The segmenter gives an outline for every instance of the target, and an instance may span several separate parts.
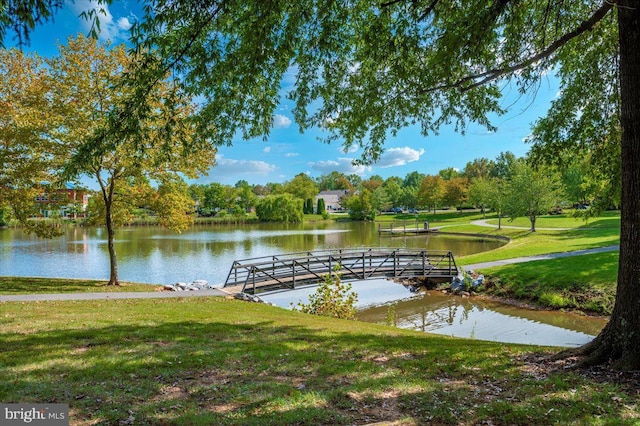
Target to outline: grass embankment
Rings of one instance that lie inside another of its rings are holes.
[[[530,301],[547,308],[576,310],[603,315],[611,314],[615,299],[618,262],[618,251],[585,255],[568,258],[545,260],[489,268],[481,270],[488,278],[485,293],[496,296]]]
[[[57,278],[23,277],[0,277],[0,294],[10,295],[23,294],[42,294],[65,293],[109,292],[147,292],[159,290],[162,287],[146,284],[122,283],[120,286],[108,286],[107,281],[63,279]]]
[[[489,278],[485,292],[492,295],[523,300],[556,309],[574,309],[606,315],[610,314],[615,297],[618,251],[546,260],[488,268],[479,270]],[[444,224],[442,231],[506,236],[511,239],[509,243],[495,250],[457,258],[457,262],[462,266],[498,260],[611,246],[619,243],[619,232],[620,218],[618,213],[606,213],[602,216],[586,221],[566,215],[540,217],[537,223],[537,228],[559,228],[555,230],[540,230],[534,233],[527,230],[506,228],[506,226],[529,226],[528,220],[521,218],[513,222],[503,219],[501,230],[469,224],[473,220],[478,220],[478,216],[469,216],[458,221],[450,217],[434,225]],[[497,225],[497,219],[493,218],[487,221]]]
[[[209,298],[20,303],[1,303],[0,356],[0,402],[70,403],[72,424],[192,424],[318,425],[388,423],[393,424],[636,424],[640,419],[638,394],[618,379],[610,380],[594,371],[588,373],[557,368],[554,372],[538,359],[556,350],[443,337],[371,324],[313,316],[264,305],[213,297]]]

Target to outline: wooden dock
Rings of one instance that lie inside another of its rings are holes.
[[[381,234],[395,235],[418,234],[437,232],[437,229],[431,229],[428,222],[410,221],[397,222],[378,223],[378,233]]]
[[[227,291],[237,293],[241,292],[253,294],[280,289],[294,289],[298,286],[320,283],[332,271],[340,274],[342,280],[364,280],[374,277],[423,277],[432,281],[439,282],[450,280],[459,273],[453,255],[450,251],[432,251],[398,248],[368,248],[364,249],[346,249],[292,253],[234,261],[223,287]]]

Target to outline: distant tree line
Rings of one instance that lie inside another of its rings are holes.
[[[395,212],[436,211],[440,209],[479,209],[484,213],[491,211],[497,214],[499,219],[525,216],[530,220],[531,229],[535,230],[536,218],[543,214],[558,213],[567,208],[578,208],[584,215],[610,207],[618,208],[619,194],[614,190],[619,184],[609,179],[601,179],[598,170],[591,170],[587,159],[570,159],[562,165],[548,166],[536,165],[530,157],[517,158],[512,152],[504,152],[494,159],[479,158],[467,163],[463,169],[448,167],[435,174],[423,174],[415,170],[403,178],[395,176],[384,179],[377,174],[365,180],[357,175],[347,175],[335,171],[314,179],[302,172],[287,182],[252,185],[242,179],[232,186],[218,183],[194,184],[189,187],[189,194],[195,203],[197,214],[202,216],[221,215],[244,215],[254,209],[260,220],[271,221],[302,221],[302,214],[325,213],[325,200],[317,197],[320,192],[331,190],[347,190],[347,195],[342,200],[342,206],[353,220],[373,220],[381,212]],[[274,203],[274,198],[288,194],[287,202]],[[278,212],[285,209],[300,209],[299,212]]]
[[[321,191],[344,190],[348,193],[342,200],[342,206],[353,220],[373,220],[381,212],[395,212],[436,211],[440,209],[479,209],[484,213],[491,211],[497,214],[499,219],[524,216],[529,219],[533,231],[538,216],[549,213],[559,213],[565,208],[576,208],[587,214],[611,207],[618,208],[619,196],[614,189],[618,186],[609,179],[599,179],[597,171],[591,171],[587,160],[575,159],[562,166],[534,166],[530,158],[517,158],[512,152],[503,152],[496,159],[479,158],[469,162],[462,170],[451,167],[440,170],[437,174],[423,174],[415,170],[402,178],[395,176],[384,179],[377,174],[365,180],[356,175],[347,175],[334,171],[314,179],[302,172],[287,182],[252,185],[242,179],[233,186],[216,183],[187,185],[184,181],[172,183],[171,197],[181,196],[190,201],[176,204],[189,207],[183,214],[195,216],[242,219],[253,211],[261,221],[300,222],[305,214],[326,214],[324,199],[317,197]],[[156,216],[160,210],[161,217],[183,217],[184,215],[162,213],[162,209],[177,203],[162,203],[163,184],[152,203],[144,193],[151,190],[148,181],[138,181],[127,186],[129,205],[125,212],[113,212],[121,223],[138,216]],[[102,205],[99,199],[93,199],[89,209],[89,217],[100,218]],[[2,212],[3,223],[10,217],[10,210],[5,208]]]

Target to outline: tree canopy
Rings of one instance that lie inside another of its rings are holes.
[[[512,219],[517,217],[524,216],[530,220],[532,233],[536,231],[535,224],[538,216],[546,214],[552,207],[557,206],[561,198],[559,191],[560,184],[556,174],[534,169],[523,161],[516,163],[512,177],[509,183],[509,192],[506,198],[505,213],[509,214]]]

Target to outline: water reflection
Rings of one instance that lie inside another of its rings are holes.
[[[431,250],[451,250],[457,257],[499,247],[503,243],[495,240],[442,235],[396,236],[380,236],[374,223],[314,223],[287,226],[270,224],[234,226],[198,226],[180,235],[157,227],[124,228],[117,231],[116,238],[120,277],[124,281],[163,284],[204,279],[212,283],[223,283],[234,260],[292,252],[335,248],[390,247],[425,248]],[[359,297],[359,320],[386,323],[390,311],[389,303],[394,302],[394,322],[400,327],[455,336],[508,342],[566,346],[580,345],[591,339],[604,326],[604,322],[567,314],[530,311],[477,300],[467,300],[434,294],[417,296],[398,284],[382,279],[352,284]],[[0,275],[107,279],[109,272],[106,232],[100,228],[70,228],[63,237],[45,241],[16,229],[0,229]],[[315,288],[306,288],[297,291],[270,295],[271,301],[287,308],[299,300],[304,302]]]
[[[489,250],[504,244],[500,241],[443,236],[380,237],[374,223],[320,222],[316,223],[283,225],[279,224],[219,225],[197,226],[181,234],[157,227],[135,227],[118,229],[116,233],[116,248],[121,281],[164,284],[201,279],[214,283],[223,283],[234,260],[292,252],[340,248],[389,246],[394,247],[425,248],[431,250],[451,250],[458,256]],[[16,229],[0,229],[0,275],[108,279],[109,266],[106,233],[103,228],[69,228],[64,236],[50,240],[44,240]]]
[[[434,292],[429,292],[410,300],[368,308],[360,311],[358,316],[360,320],[378,323],[387,323],[391,316],[397,327],[453,336],[503,342],[570,347],[583,345],[593,339],[605,325],[605,321],[573,314],[553,311],[538,311],[509,306],[476,298],[465,299]]]
[[[460,297],[445,295],[439,292],[411,293],[404,286],[384,279],[351,282],[352,288],[358,295],[358,320],[382,324],[393,325],[402,328],[458,337],[509,343],[513,343],[569,347],[579,346],[590,341],[606,325],[604,320],[555,311],[538,311],[509,306],[476,298],[464,299]],[[290,291],[275,292],[259,295],[262,299],[284,308],[291,308],[299,303],[308,303],[310,295],[315,292],[315,285]]]

